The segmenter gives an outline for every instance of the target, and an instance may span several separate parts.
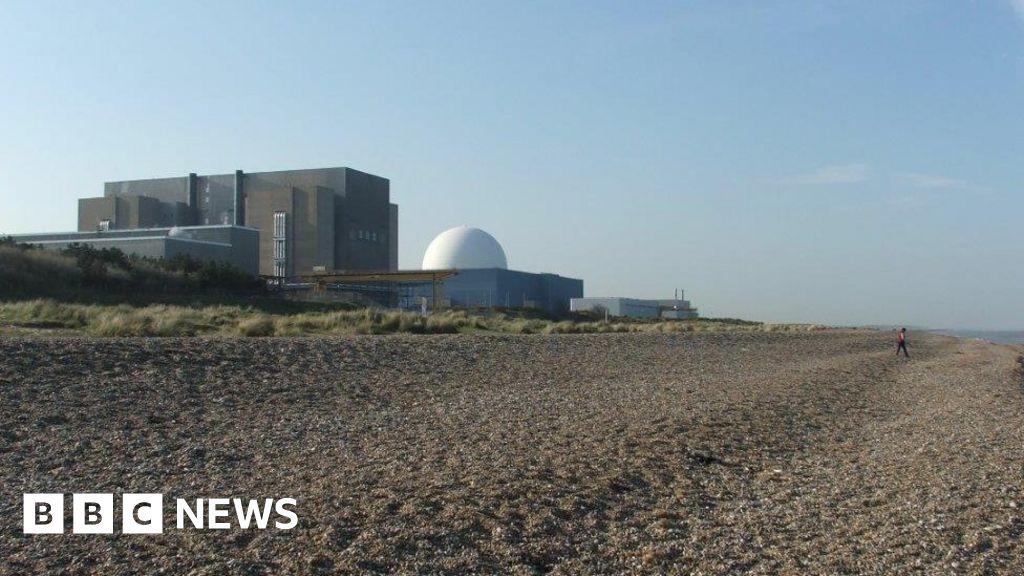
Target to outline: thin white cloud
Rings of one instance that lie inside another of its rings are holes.
[[[901,209],[919,209],[933,204],[934,200],[931,194],[923,193],[911,193],[909,194],[899,194],[886,199],[885,204],[891,207]]]
[[[935,174],[915,173],[908,172],[895,174],[895,182],[903,186],[925,191],[942,192],[957,192],[973,194],[989,194],[992,190],[986,186],[965,180]]]
[[[906,184],[916,188],[933,190],[942,189],[967,189],[972,187],[969,183],[963,180],[938,175],[918,173],[905,173],[900,175],[900,180]]]
[[[1024,20],[1024,0],[1010,0],[1011,5],[1016,11],[1019,16]]]
[[[792,181],[803,184],[826,185],[847,184],[863,182],[869,179],[871,171],[870,165],[856,163],[844,165],[827,165],[809,173],[796,176]]]

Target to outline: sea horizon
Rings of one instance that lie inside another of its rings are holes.
[[[989,341],[1002,344],[1024,344],[1024,330],[987,330],[965,329],[932,329],[931,332],[967,339],[976,339]]]

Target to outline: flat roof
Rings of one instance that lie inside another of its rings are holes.
[[[184,242],[219,246],[231,248],[233,244],[220,242],[162,235],[160,236],[129,236],[110,238],[87,238],[77,239],[73,238],[42,240],[27,241],[32,244],[59,244],[74,243],[81,241],[91,243],[118,242],[133,242],[158,240]]]
[[[314,272],[296,275],[298,279],[315,281],[332,282],[427,282],[437,281],[453,277],[459,273],[457,269],[441,269],[439,270],[409,270],[387,271],[336,271]]]
[[[120,233],[152,232],[161,231],[169,231],[174,228],[181,230],[208,229],[223,228],[237,228],[259,232],[259,229],[253,227],[224,224],[218,224],[214,225],[177,226],[167,227],[145,228],[118,229],[103,231],[96,230],[84,231],[70,231],[48,232],[27,233],[6,235],[14,239],[38,236],[53,236],[60,235],[64,236],[83,235],[106,235],[115,236]],[[131,236],[121,236],[124,238]]]

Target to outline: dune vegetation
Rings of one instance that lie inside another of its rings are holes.
[[[238,269],[222,263],[206,262],[183,256],[166,260],[129,255],[116,248],[97,249],[86,245],[73,245],[61,250],[46,250],[29,245],[16,243],[8,238],[0,238],[0,297],[15,298],[42,296],[60,299],[148,297],[152,298],[191,295],[237,295],[257,293],[262,285],[258,280]]]
[[[799,325],[774,325],[731,319],[657,320],[612,319],[607,321],[595,315],[553,315],[534,310],[493,309],[445,310],[428,315],[376,308],[357,308],[349,302],[309,302],[290,300],[267,293],[260,282],[229,266],[180,258],[165,261],[129,256],[118,250],[74,245],[62,251],[42,250],[0,238],[0,331],[24,333],[28,330],[73,331],[96,337],[214,335],[256,337],[278,336],[413,333],[428,334],[463,333],[567,334],[578,333],[676,333],[702,331],[782,331],[814,329],[819,327]]]
[[[674,333],[712,331],[785,331],[817,329],[821,327],[802,325],[776,325],[735,321],[719,321],[706,319],[645,321],[556,320],[518,316],[508,312],[471,312],[463,310],[446,310],[423,316],[414,313],[371,308],[290,313],[271,313],[249,306],[210,305],[188,306],[157,304],[142,306],[68,303],[47,299],[0,302],[0,327],[59,329],[76,331],[88,335],[105,337],[126,336],[176,336],[215,335],[256,337],[277,336],[415,333],[427,334],[462,333],[568,334],[577,333]]]

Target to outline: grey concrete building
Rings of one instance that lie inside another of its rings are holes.
[[[534,308],[554,313],[568,312],[570,301],[583,296],[583,280],[547,273],[534,273],[499,268],[461,269],[455,277],[443,281],[443,306],[476,307]],[[431,298],[431,286],[422,285],[411,288],[412,300],[409,305],[414,308],[418,298]]]
[[[183,177],[106,182],[103,197],[79,200],[79,231],[109,231],[147,228],[228,225],[249,227],[259,231],[259,274],[289,277],[317,270],[397,270],[398,207],[390,202],[389,180],[348,168],[334,168],[245,173],[239,170],[232,174],[204,175],[190,174]]]
[[[581,312],[586,311],[598,313],[605,313],[614,317],[682,319],[695,318],[699,316],[696,308],[692,307],[690,301],[684,299],[682,291],[677,291],[677,296],[672,299],[660,300],[648,300],[618,297],[572,297],[570,303],[570,310],[574,312]]]
[[[253,275],[258,273],[258,247],[259,231],[246,227],[217,225],[188,227],[126,229],[118,230],[30,234],[16,235],[12,237],[15,241],[53,249],[62,249],[74,244],[88,245],[98,249],[116,248],[126,253],[145,257],[168,259],[180,255],[186,255],[199,260],[225,262]]]

